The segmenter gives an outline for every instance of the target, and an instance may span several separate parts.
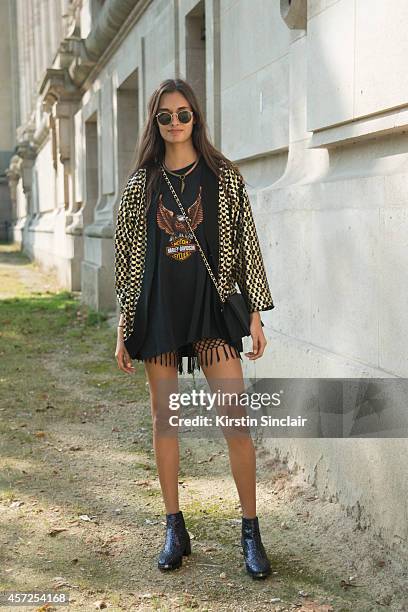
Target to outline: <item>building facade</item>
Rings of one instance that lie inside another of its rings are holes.
[[[404,0],[253,0],[5,0],[0,7],[13,26],[5,33],[9,49],[0,62],[2,78],[11,77],[11,86],[0,100],[9,122],[0,122],[4,172],[8,179],[13,237],[34,260],[56,270],[64,287],[82,291],[82,300],[96,309],[115,310],[113,233],[120,196],[134,158],[135,145],[145,118],[147,99],[163,78],[178,76],[188,79],[199,95],[214,144],[239,165],[247,181],[275,307],[262,315],[269,342],[263,359],[245,365],[247,376],[292,377],[405,377],[408,372],[407,340],[408,318],[408,248],[408,81],[406,77],[408,6]],[[393,543],[397,533],[408,536],[403,510],[398,510],[402,481],[408,489],[400,457],[407,454],[406,440],[298,440],[271,440],[272,447],[303,467],[321,490],[337,496],[351,509],[365,508],[367,518]],[[389,499],[396,500],[391,519]],[[393,475],[383,473],[386,464]]]

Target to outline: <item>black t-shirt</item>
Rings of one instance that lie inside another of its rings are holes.
[[[219,309],[219,297],[193,236],[175,199],[162,175],[159,187],[153,194],[152,201],[147,214],[147,238],[149,246],[146,261],[144,280],[152,277],[149,289],[144,281],[137,307],[132,336],[126,345],[131,358],[143,359],[166,352],[177,350],[180,357],[194,355],[192,343],[204,338],[228,338]],[[185,189],[181,192],[181,178],[167,172],[167,175],[182,204],[197,238],[210,264],[209,251],[204,229],[207,207],[217,203],[207,201],[203,169],[204,160],[201,156],[198,164],[185,178]],[[193,167],[194,163],[174,171],[178,174],[183,174]],[[242,352],[242,338],[233,343]]]

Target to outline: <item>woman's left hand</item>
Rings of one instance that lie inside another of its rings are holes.
[[[259,358],[263,355],[267,342],[262,328],[260,316],[259,312],[255,312],[250,314],[250,329],[253,345],[253,351],[244,354],[251,360],[254,360]]]

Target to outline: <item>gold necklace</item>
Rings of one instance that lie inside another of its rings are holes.
[[[182,174],[174,172],[168,169],[163,160],[163,165],[166,171],[175,176],[179,177],[181,180],[181,193],[183,193],[185,186],[185,177],[194,170],[198,163],[200,158],[200,154],[196,160],[193,166],[187,172]]]

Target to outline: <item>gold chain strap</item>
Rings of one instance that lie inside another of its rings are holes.
[[[173,195],[180,208],[187,223],[191,232],[194,237],[199,249],[205,264],[210,275],[216,288],[222,302],[226,301],[225,300],[222,295],[210,266],[209,265],[207,259],[193,230],[191,227],[189,220],[179,199],[162,165],[161,164],[161,169],[165,179],[166,180]]]

